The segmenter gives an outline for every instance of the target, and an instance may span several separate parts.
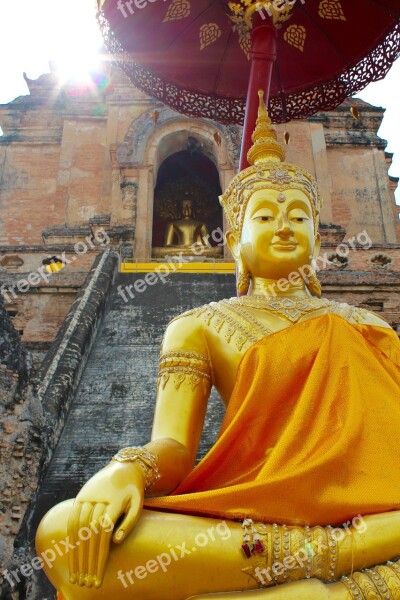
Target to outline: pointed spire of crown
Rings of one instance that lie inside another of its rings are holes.
[[[250,165],[257,165],[268,162],[280,162],[285,160],[285,151],[284,146],[277,141],[277,134],[275,130],[272,126],[272,122],[268,115],[267,109],[264,100],[264,93],[261,89],[258,91],[259,99],[259,103],[258,116],[256,126],[252,136],[253,145],[248,152],[247,158]]]

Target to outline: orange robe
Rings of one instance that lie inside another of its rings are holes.
[[[171,496],[147,499],[144,506],[177,512],[233,519],[248,517],[264,522],[314,525],[341,524],[359,514],[363,515],[400,509],[400,344],[395,332],[385,328],[350,324],[341,317],[333,314],[327,314],[295,325],[269,336],[254,344],[243,357],[239,367],[237,379],[218,439],[213,447]]]

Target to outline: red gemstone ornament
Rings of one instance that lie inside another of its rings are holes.
[[[242,546],[243,551],[247,558],[250,558],[252,554],[252,550],[251,545],[247,543],[243,543]]]
[[[265,546],[263,542],[259,539],[258,539],[256,540],[255,541],[253,551],[255,553],[261,553],[265,550]]]

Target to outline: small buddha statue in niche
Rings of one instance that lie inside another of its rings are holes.
[[[195,219],[193,201],[189,198],[188,198],[181,201],[181,220],[171,222],[167,225],[165,239],[165,246],[167,247],[171,246],[189,248],[195,244],[207,245],[210,236],[206,224]]]
[[[120,450],[109,464],[86,483],[76,498],[57,505],[42,520],[37,535],[38,554],[68,539],[68,550],[44,570],[64,600],[110,599],[177,600],[193,599],[240,600],[303,600],[400,599],[400,475],[399,462],[400,416],[400,346],[397,336],[383,319],[365,310],[321,298],[321,288],[311,264],[320,247],[318,227],[321,198],[314,178],[301,168],[284,162],[284,150],[277,140],[260,93],[259,116],[249,156],[250,167],[237,175],[221,198],[231,229],[226,238],[237,265],[239,297],[198,307],[177,317],[169,324],[162,344],[156,407],[151,441],[142,447]],[[216,443],[198,465],[194,465],[211,386],[215,386],[226,406],[226,414]],[[356,519],[363,519],[364,528],[355,527]],[[276,286],[279,279],[287,280],[287,286]]]

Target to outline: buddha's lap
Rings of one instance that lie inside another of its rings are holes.
[[[119,556],[124,552],[131,556],[138,555],[143,556],[149,548],[149,560],[160,552],[179,546],[179,552],[183,552],[182,557],[193,553],[193,549],[200,550],[219,563],[241,563],[245,559],[241,547],[243,540],[242,524],[234,521],[149,510],[144,509],[132,532],[121,545],[116,546],[112,543],[112,552],[116,550]],[[344,574],[355,568],[359,569],[392,559],[400,556],[400,510],[392,512],[366,516],[362,520],[366,527],[361,531],[353,526],[342,528],[343,534],[338,536],[339,541],[337,548],[340,559],[339,572]],[[38,530],[37,541],[37,550],[39,555],[54,548],[56,543],[66,540],[72,543],[68,523],[74,500],[67,500],[51,509],[43,519]],[[278,528],[282,533],[296,528],[283,526]],[[317,535],[319,530],[330,532],[329,528],[316,528],[311,528]],[[266,525],[272,538],[274,530],[272,525]],[[191,549],[187,554],[185,548]]]

